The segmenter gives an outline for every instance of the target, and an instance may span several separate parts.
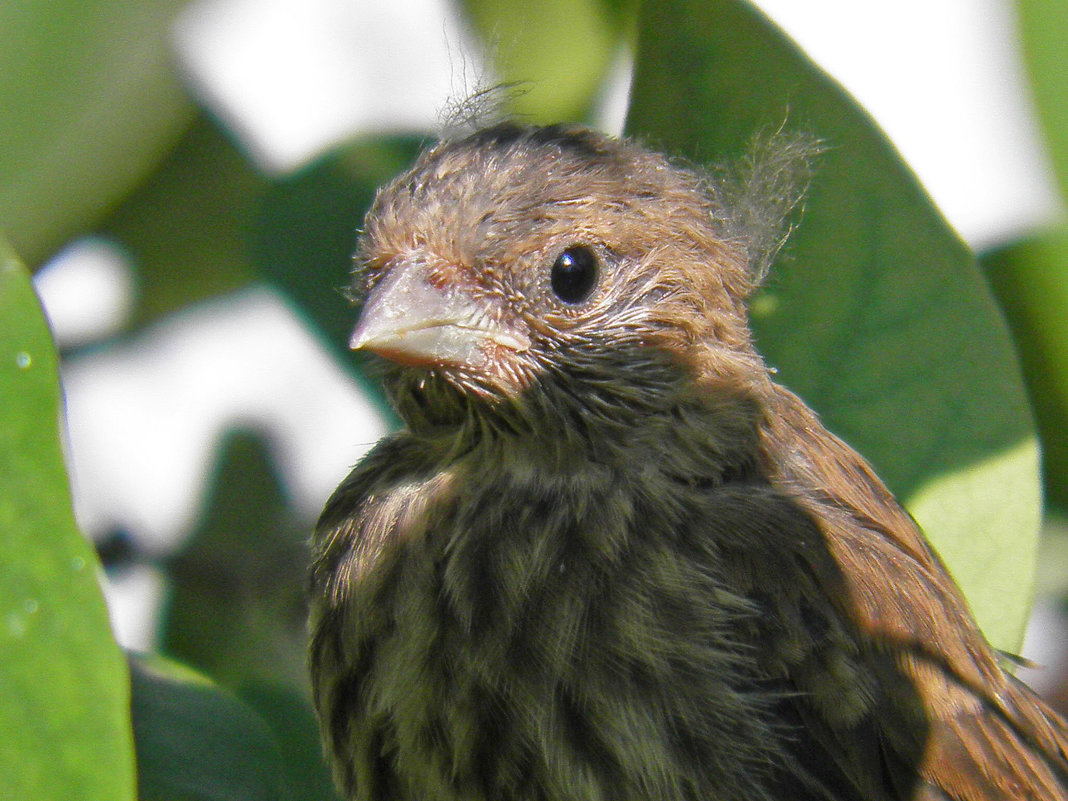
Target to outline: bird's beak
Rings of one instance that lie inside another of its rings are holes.
[[[433,284],[427,280],[426,265],[414,261],[396,265],[369,295],[350,341],[352,350],[368,350],[404,364],[430,366],[459,365],[479,367],[496,346],[519,352],[529,348],[530,341],[520,333],[507,329],[488,314],[488,301],[478,302],[453,284]]]

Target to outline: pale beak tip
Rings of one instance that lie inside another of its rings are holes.
[[[363,326],[357,325],[350,338],[348,345],[349,349],[354,351],[362,349],[368,343],[368,338],[364,329]]]

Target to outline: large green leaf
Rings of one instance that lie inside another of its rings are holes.
[[[868,116],[765,17],[743,0],[666,0],[644,6],[628,130],[698,161],[738,161],[747,151],[754,132],[787,128],[819,137],[824,146],[799,227],[764,292],[754,303],[754,322],[760,346],[785,383],[806,399],[834,430],[865,454],[918,518],[964,588],[988,637],[999,647],[1018,648],[1029,607],[1040,512],[1037,449],[1025,396],[1006,329],[970,253],[939,215],[911,173]]]
[[[0,144],[0,227],[33,265],[74,234],[84,231],[151,169],[172,144],[191,116],[191,107],[174,74],[168,37],[171,20],[184,0],[8,0],[0,5]]]
[[[127,671],[122,655],[112,636],[99,582],[99,565],[91,546],[76,530],[59,438],[60,397],[55,354],[49,331],[28,276],[4,244],[0,242],[0,797],[24,801],[84,798],[120,801],[134,798],[134,759],[129,717]]]
[[[156,656],[138,656],[131,658],[132,715],[137,744],[139,801],[281,801],[290,797],[283,774],[281,752],[267,724],[248,705],[187,668]],[[93,797],[76,794],[69,798]]]

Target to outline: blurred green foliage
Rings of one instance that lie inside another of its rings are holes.
[[[623,43],[634,19],[636,0],[530,0],[521,4],[508,0],[465,0],[465,10],[485,44],[503,81],[519,89],[512,99],[510,111],[519,118],[547,121],[574,120],[587,116],[612,62],[621,56]]]
[[[253,223],[262,197],[270,190],[270,181],[256,171],[225,133],[211,119],[199,114],[155,170],[101,221],[95,230],[121,244],[137,267],[139,302],[130,327],[140,327],[196,302],[248,285],[260,277],[248,250],[247,233]]]
[[[509,83],[513,114],[533,122],[591,119],[600,88],[625,47],[637,55],[628,131],[691,161],[737,161],[757,133],[792,127],[826,142],[800,226],[753,309],[759,343],[782,378],[871,460],[933,535],[997,645],[1017,647],[1029,599],[1040,508],[1032,403],[1044,441],[1045,488],[1052,503],[1068,508],[1068,332],[1068,237],[1058,228],[982,255],[985,277],[867,115],[745,0],[667,0],[640,8],[630,0],[466,0],[466,13]],[[136,737],[139,794],[145,799],[332,798],[333,791],[319,752],[303,665],[303,578],[310,521],[299,517],[274,472],[266,433],[246,430],[222,438],[206,510],[182,551],[159,559],[171,586],[162,624],[161,649],[198,672],[154,656],[131,660],[132,681],[107,626],[91,548],[74,530],[56,430],[57,383],[51,345],[25,275],[5,256],[0,278],[0,558],[1,725],[0,795],[30,800],[63,797],[133,797],[132,732]],[[344,348],[355,315],[343,295],[356,228],[377,187],[409,163],[423,141],[416,137],[361,136],[287,177],[262,176],[213,116],[196,111],[176,79],[165,37],[178,0],[38,4],[17,0],[0,9],[7,46],[0,63],[0,226],[34,266],[75,235],[100,231],[122,244],[134,263],[141,292],[129,329],[140,329],[192,304],[262,280],[281,288],[358,380],[366,379]],[[1066,13],[1056,0],[1019,6],[1035,93],[1063,188],[1068,160]],[[37,711],[37,726],[20,726],[29,708]],[[17,367],[22,352],[32,355],[33,370]],[[1020,353],[1027,389],[1021,381],[1013,349]]]
[[[1068,511],[1068,437],[1064,436],[1068,419],[1068,237],[1068,221],[1061,219],[1019,241],[1005,243],[979,256],[1013,329],[1042,437],[1044,475],[1048,501],[1062,513]],[[1068,199],[1068,52],[1063,44],[1068,33],[1068,5],[1060,0],[1030,0],[1016,3],[1020,35],[1034,99],[1051,164],[1063,198]]]
[[[188,668],[158,656],[133,655],[130,659],[131,689],[131,723],[136,742],[138,768],[137,801],[203,801],[207,799],[246,799],[257,801],[287,801],[292,797],[287,786],[280,746],[270,729],[251,707]]]
[[[4,231],[24,260],[35,265],[71,237],[86,231],[155,169],[193,116],[193,107],[175,72],[167,40],[170,24],[184,0],[51,0],[47,3],[17,0],[0,4],[0,27],[4,43],[0,51],[0,231]]]

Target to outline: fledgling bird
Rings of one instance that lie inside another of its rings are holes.
[[[313,541],[311,673],[323,735],[343,793],[361,801],[813,801],[1068,800],[1068,728],[1000,665],[952,580],[915,525],[859,455],[830,433],[798,398],[775,383],[751,341],[745,305],[772,246],[745,232],[746,212],[730,209],[716,183],[635,144],[579,128],[500,125],[429,148],[411,170],[381,190],[365,221],[355,279],[365,302],[351,345],[383,356],[384,385],[405,427],[379,443],[338,488],[323,512]]]

